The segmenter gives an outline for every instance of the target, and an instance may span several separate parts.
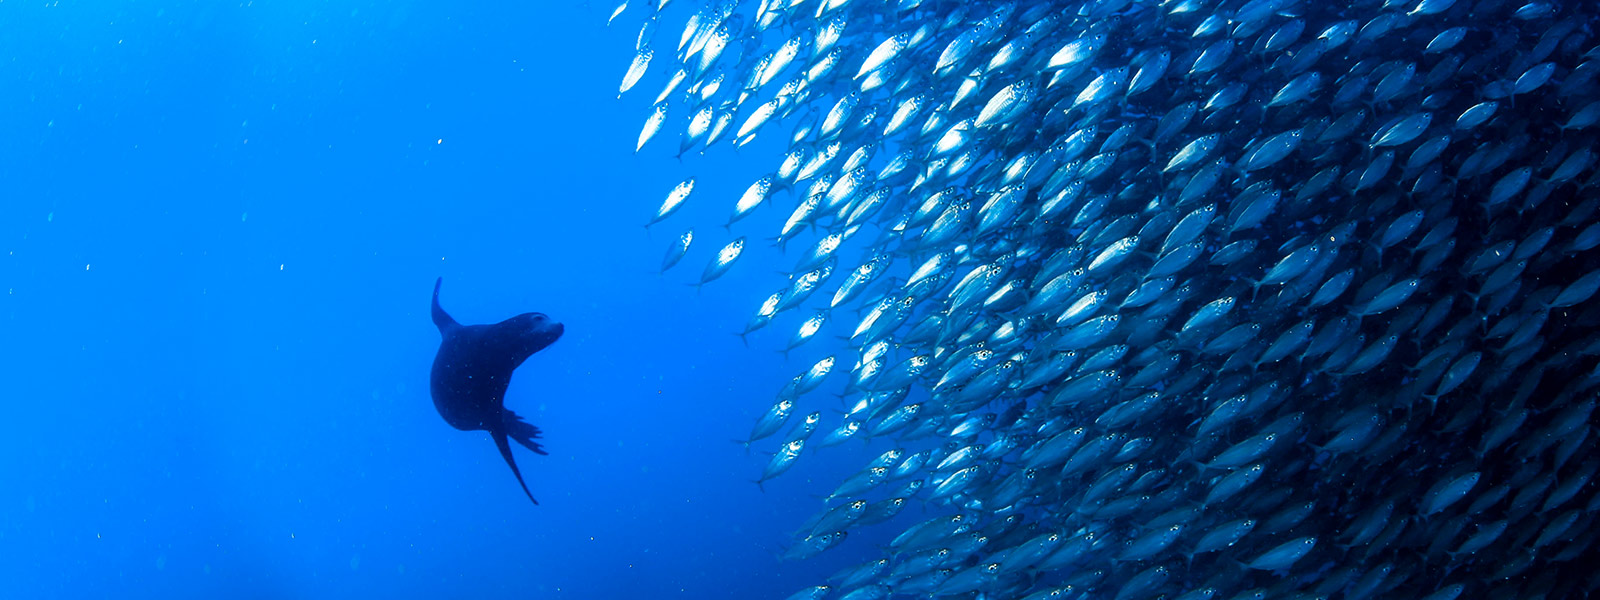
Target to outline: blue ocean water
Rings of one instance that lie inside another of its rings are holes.
[[[0,2],[0,221],[4,243],[0,377],[6,382],[0,442],[0,596],[26,598],[630,597],[779,598],[865,556],[846,548],[817,560],[785,564],[776,557],[824,493],[861,463],[856,451],[816,454],[761,491],[752,483],[767,460],[734,445],[786,380],[831,351],[832,340],[818,340],[785,359],[775,352],[799,318],[755,335],[748,349],[734,335],[791,261],[756,243],[732,273],[698,292],[688,286],[727,233],[709,230],[679,268],[659,276],[660,254],[686,223],[718,223],[759,168],[741,156],[773,157],[778,139],[672,160],[671,142],[632,152],[649,94],[615,97],[635,31],[604,25],[609,8],[565,3],[249,1],[228,2]],[[566,337],[519,369],[506,404],[545,430],[546,458],[515,450],[540,507],[529,504],[484,432],[456,432],[439,419],[427,395],[427,374],[439,337],[426,315],[432,282],[442,275],[444,306],[462,323],[490,322],[538,310],[566,324]],[[679,220],[640,228],[671,187],[688,176],[711,173]]]

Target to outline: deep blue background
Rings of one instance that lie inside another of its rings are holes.
[[[0,577],[7,597],[598,597],[780,598],[857,559],[885,534],[860,534],[820,559],[796,564],[774,558],[823,495],[867,458],[858,444],[813,456],[760,492],[752,484],[766,458],[733,445],[786,380],[833,350],[822,340],[784,360],[775,354],[804,315],[786,315],[745,348],[733,335],[794,263],[757,240],[773,235],[788,211],[768,206],[729,233],[717,228],[746,184],[775,165],[785,128],[736,153],[727,147],[675,162],[676,136],[663,135],[635,156],[634,139],[671,64],[663,55],[631,96],[615,98],[641,16],[637,7],[606,28],[610,6],[491,2],[246,2],[0,2],[0,310],[0,402]],[[567,336],[519,370],[507,404],[546,430],[548,458],[517,451],[541,507],[530,506],[484,432],[460,433],[441,422],[426,394],[427,370],[438,340],[425,312],[433,278],[443,275],[445,307],[461,322],[488,322],[536,309],[566,323]],[[753,242],[734,272],[697,294],[689,286],[716,248],[740,233]],[[685,211],[647,232],[641,227],[671,187],[691,174],[700,182]],[[668,241],[689,225],[700,225],[690,258],[662,277],[655,272]],[[798,412],[838,408],[820,390]]]

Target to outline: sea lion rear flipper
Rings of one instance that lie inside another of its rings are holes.
[[[503,410],[503,421],[508,437],[534,452],[541,455],[548,455],[543,449],[541,444],[535,440],[541,436],[541,429],[523,420],[511,410]]]
[[[508,441],[507,435],[504,427],[491,428],[490,432],[500,452],[522,487],[529,498],[534,504],[539,505],[538,501],[532,496],[514,460]]]

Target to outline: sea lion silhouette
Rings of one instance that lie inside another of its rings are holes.
[[[491,434],[501,454],[529,498],[537,505],[538,501],[531,494],[513,457],[508,438],[541,455],[547,454],[536,440],[541,434],[540,430],[503,406],[504,397],[514,370],[530,356],[558,340],[564,332],[564,326],[537,312],[524,313],[494,324],[461,325],[446,313],[438,303],[442,277],[436,281],[432,299],[432,319],[443,337],[432,367],[430,381],[431,395],[436,409],[448,424],[462,431],[486,430]]]

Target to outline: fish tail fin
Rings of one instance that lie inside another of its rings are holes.
[[[745,347],[749,347],[747,336],[749,332],[743,332],[741,333],[737,333],[733,334],[740,338],[743,343]]]
[[[1425,393],[1421,396],[1429,402],[1429,416],[1433,415],[1436,411],[1438,398],[1441,397],[1437,394],[1429,394]]]
[[[540,503],[533,497],[525,482],[512,454],[507,435],[503,428],[492,430],[491,434],[502,456],[512,471],[525,493],[536,506]]]
[[[750,450],[750,446],[753,440],[742,440],[734,439],[736,440],[730,440],[734,443],[740,445],[748,456]]]

